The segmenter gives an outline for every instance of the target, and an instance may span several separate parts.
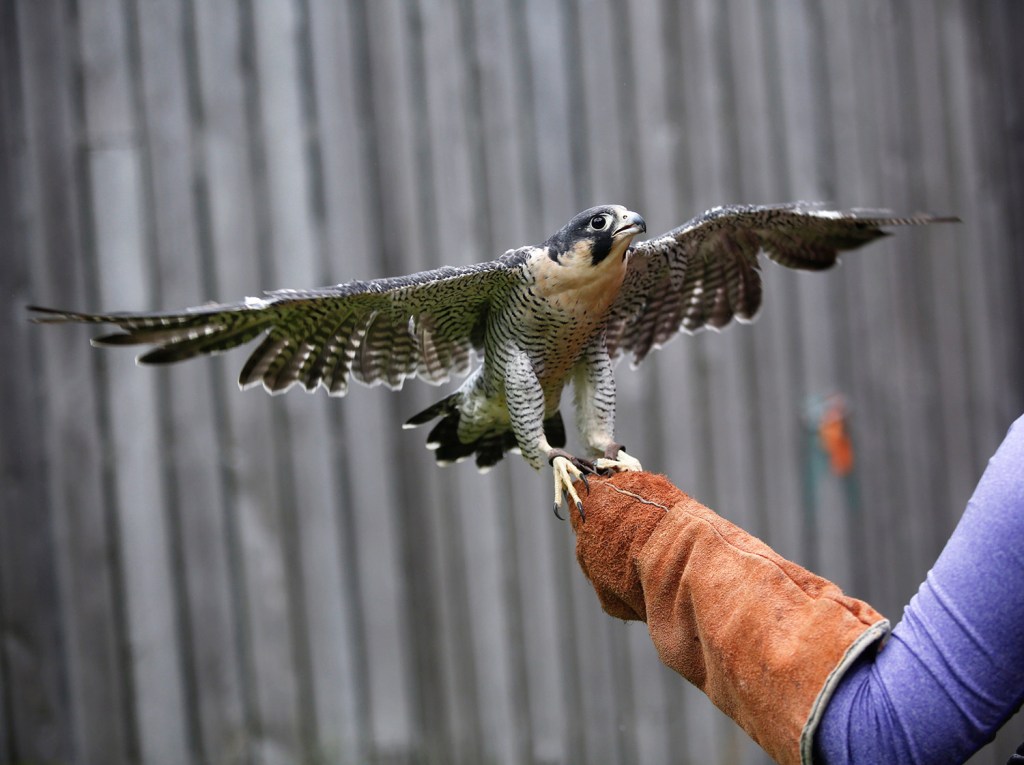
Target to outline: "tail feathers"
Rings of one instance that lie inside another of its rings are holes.
[[[502,459],[505,453],[517,447],[517,443],[514,435],[511,430],[483,437],[477,441],[475,446],[476,454],[476,465],[481,472],[485,472]]]
[[[477,442],[463,443],[458,437],[458,428],[461,414],[457,410],[444,416],[430,432],[427,441],[427,447],[434,450],[437,461],[443,464],[449,464],[467,458],[475,452]]]
[[[516,449],[518,445],[512,429],[488,431],[474,441],[464,442],[459,437],[461,413],[458,407],[458,392],[436,403],[408,420],[404,426],[410,428],[425,424],[439,417],[440,421],[431,430],[427,438],[427,447],[434,450],[437,461],[441,466],[461,461],[474,455],[477,468],[484,473],[501,460],[506,452]],[[564,424],[560,413],[556,412],[544,422],[545,435],[551,446],[561,448],[566,444],[566,438]]]
[[[441,416],[450,414],[457,411],[458,393],[455,393],[439,401],[412,417],[404,423],[403,427],[407,429],[414,428],[427,423]]]

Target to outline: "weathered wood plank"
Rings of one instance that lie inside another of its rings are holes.
[[[793,480],[778,468],[775,455],[780,417],[788,416],[777,404],[780,398],[767,376],[779,354],[773,341],[772,327],[777,326],[775,305],[783,297],[766,291],[764,312],[753,329],[738,327],[734,329],[737,342],[743,346],[741,377],[734,385],[742,386],[736,393],[748,406],[745,422],[747,447],[754,452],[743,473],[750,497],[746,500],[751,506],[736,509],[744,527],[772,544],[778,544],[795,532],[796,513],[786,512]],[[758,2],[741,2],[728,6],[729,41],[729,64],[733,73],[732,99],[726,119],[727,130],[732,133],[727,158],[731,168],[722,170],[730,188],[730,198],[766,203],[778,198],[772,171],[773,163],[772,132],[768,125],[770,93],[765,78],[765,36],[762,32],[767,9]],[[773,267],[765,267],[767,285],[772,286]]]
[[[237,744],[240,758],[261,761],[285,760],[297,756],[300,747],[296,705],[283,544],[281,537],[279,479],[276,461],[274,408],[256,393],[241,396],[235,388],[241,354],[233,354],[222,366],[215,389],[218,424],[225,439],[224,465],[226,525],[232,598],[237,612],[238,648],[235,656],[241,685],[246,735]],[[264,198],[258,195],[265,187],[265,157],[252,136],[259,126],[251,6],[194,3],[199,92],[196,96],[204,117],[199,136],[209,209],[209,280],[219,300],[255,294],[270,287],[263,248],[270,247]]]
[[[983,175],[986,193],[973,201],[984,203],[978,221],[985,236],[982,245],[989,254],[977,274],[983,295],[971,307],[987,309],[987,314],[981,321],[989,326],[1009,326],[1020,313],[1020,304],[1013,291],[999,288],[1001,284],[1020,284],[1014,277],[1019,269],[1019,258],[998,256],[1012,250],[1015,240],[1011,226],[1019,227],[1019,220],[1011,201],[1012,183],[1020,184],[1020,177],[1011,180],[1009,176],[1012,129],[1002,131],[999,140],[993,141],[973,124],[976,161]],[[1005,2],[991,5],[977,15],[969,5],[964,5],[965,35],[970,58],[966,63],[981,83],[971,91],[975,110],[989,115],[993,124],[1011,125],[1005,113],[1006,92],[1013,93],[1013,86],[1004,87],[1000,75],[1000,63],[1013,49],[1002,49],[995,30],[1002,24],[1000,9],[1012,6]],[[990,380],[992,418],[986,440],[993,445],[1001,440],[1008,421],[1019,413],[1024,401],[1020,386],[1013,384],[1014,372],[1021,369],[1021,340],[1012,333],[990,333],[994,353],[995,377]],[[989,41],[994,39],[999,41],[993,46]]]
[[[191,757],[198,761],[222,761],[234,756],[245,731],[238,662],[223,660],[235,652],[238,626],[232,600],[221,457],[224,434],[219,432],[214,386],[221,384],[210,363],[199,363],[170,368],[157,374],[157,396],[168,404],[160,409],[160,437],[165,445],[164,478],[167,489],[169,535],[174,575],[174,604],[182,649],[184,705]],[[205,258],[209,258],[200,228],[205,214],[196,209],[206,198],[193,198],[193,184],[204,180],[196,148],[196,133],[202,129],[202,113],[196,107],[199,85],[196,79],[194,20],[187,3],[138,4],[135,22],[138,37],[135,70],[140,126],[146,147],[144,196],[155,278],[153,306],[169,308],[201,302],[212,293],[212,286],[204,282]]]
[[[288,617],[292,650],[290,671],[295,674],[302,758],[336,756],[340,743],[326,719],[337,720],[335,688],[343,687],[345,679],[339,649],[345,636],[341,618],[342,592],[336,528],[338,489],[332,480],[334,459],[328,407],[334,404],[324,396],[300,396],[296,392],[281,401],[281,416],[275,417],[276,447],[275,462],[282,466],[279,503],[287,582]],[[315,221],[312,178],[314,173],[311,139],[317,135],[315,104],[310,95],[315,83],[303,79],[303,42],[309,38],[297,6],[261,4],[253,7],[258,44],[256,68],[260,89],[262,143],[266,153],[266,203],[271,213],[272,246],[267,253],[267,270],[279,284],[318,284],[323,274],[321,231]]]
[[[413,704],[410,694],[407,619],[396,506],[396,486],[384,466],[396,464],[387,432],[395,417],[385,392],[354,389],[338,407],[342,430],[338,443],[345,498],[340,517],[345,532],[346,572],[350,597],[358,597],[356,647],[363,694],[361,718],[363,742],[373,761],[407,754],[414,738]],[[389,226],[381,212],[382,197],[375,97],[380,75],[372,65],[370,11],[363,4],[352,3],[337,17],[339,49],[349,51],[346,68],[329,77],[323,67],[317,70],[326,85],[333,81],[343,113],[335,131],[324,130],[324,153],[349,171],[357,171],[362,184],[349,184],[347,176],[325,175],[327,208],[341,211],[343,226],[329,225],[330,274],[337,281],[386,275],[388,267],[375,257],[381,250],[378,227]]]
[[[910,477],[906,480],[916,505],[907,519],[916,554],[915,562],[921,581],[954,527],[946,519],[944,507],[951,497],[941,484],[928,476],[950,476],[943,440],[945,426],[954,421],[955,413],[948,420],[943,416],[941,355],[955,350],[956,335],[947,339],[938,333],[947,326],[939,322],[937,314],[947,311],[933,296],[931,288],[943,268],[933,261],[945,254],[948,268],[955,271],[955,265],[936,244],[940,237],[948,242],[949,228],[903,232],[896,265],[902,294],[914,294],[914,300],[900,300],[909,349],[902,359],[902,367],[907,370],[908,380],[904,387],[913,394],[902,411],[909,422],[907,439],[904,443]],[[923,89],[917,81],[913,47],[904,44],[925,20],[910,7],[893,8],[891,45],[896,65],[894,115],[892,119],[897,129],[898,152],[907,164],[895,191],[902,197],[901,206],[924,205],[927,201],[927,185],[943,189],[952,185],[952,180],[926,182],[925,170],[938,162],[924,154],[922,140],[928,120],[922,113]],[[934,449],[919,449],[922,432],[935,439]],[[937,44],[932,37],[926,44],[930,46]]]
[[[375,275],[417,271],[432,266],[430,248],[439,213],[431,212],[434,198],[423,204],[430,182],[429,129],[421,125],[426,116],[423,104],[425,86],[421,69],[422,28],[415,9],[401,3],[381,3],[368,10],[366,23],[375,41],[364,54],[374,80],[363,97],[372,110],[372,120],[365,126],[374,132],[369,168],[374,177],[369,210],[375,231],[372,261]],[[440,616],[442,598],[439,589],[437,515],[429,510],[438,504],[438,477],[422,447],[422,434],[404,434],[399,426],[409,415],[437,399],[437,393],[414,383],[399,396],[384,396],[380,427],[389,463],[402,466],[404,480],[396,483],[386,511],[392,516],[399,576],[402,580],[397,605],[405,630],[400,636],[409,674],[402,679],[408,704],[410,744],[405,751],[430,762],[440,761],[450,746],[449,706],[443,681],[449,657],[436,648],[442,644]],[[392,218],[403,220],[400,226],[391,225]],[[407,576],[408,571],[418,571],[418,577]]]
[[[113,495],[109,499],[118,515],[114,532],[119,538],[126,614],[134,696],[141,756],[148,761],[185,762],[186,745],[181,694],[178,636],[175,629],[165,503],[160,471],[161,457],[154,378],[135,375],[131,358],[124,355],[104,363],[110,458],[115,468],[111,477]],[[133,267],[133,256],[144,251],[144,236],[141,227],[141,170],[138,156],[128,151],[98,149],[89,157],[93,196],[111,206],[94,209],[99,263],[100,303],[122,305],[149,294],[148,275]]]
[[[849,417],[855,462],[850,484],[860,499],[859,514],[851,519],[850,534],[862,533],[861,540],[872,539],[878,543],[863,546],[858,584],[864,587],[857,595],[874,602],[881,598],[892,580],[885,555],[885,510],[868,501],[875,481],[886,481],[890,467],[880,449],[887,421],[875,402],[874,388],[865,360],[871,351],[872,335],[867,331],[872,307],[866,300],[862,276],[876,267],[877,259],[852,256],[842,262],[842,302],[848,309],[842,329],[840,362],[849,409]],[[870,159],[862,154],[864,144],[859,116],[864,112],[864,96],[860,85],[866,77],[860,70],[867,64],[860,41],[863,30],[855,25],[851,16],[855,10],[838,4],[828,9],[829,27],[837,30],[829,47],[829,68],[834,74],[830,108],[834,118],[835,174],[845,199],[852,205],[866,205],[872,196],[864,177],[872,171],[863,169]]]
[[[762,451],[769,500],[766,509],[767,538],[783,555],[807,564],[806,523],[804,508],[802,475],[803,439],[800,412],[805,396],[804,361],[799,343],[799,332],[803,320],[797,295],[799,274],[766,263],[763,269],[764,304],[754,327],[755,363],[758,369],[759,398],[758,409],[763,422],[764,444]],[[760,60],[752,58],[745,70],[757,72],[758,76],[749,88],[758,90],[757,98],[763,109],[756,117],[755,135],[748,134],[741,141],[755,140],[760,158],[752,172],[752,181],[766,200],[787,198],[793,185],[785,123],[786,82],[782,72],[787,63],[786,35],[789,30],[777,7],[761,9],[760,18],[763,30],[755,44]]]
[[[787,274],[786,288],[794,303],[789,330],[795,340],[787,363],[794,373],[787,409],[790,420],[801,425],[798,446],[793,458],[802,481],[800,562],[839,582],[850,577],[842,545],[829,545],[830,533],[842,518],[843,498],[831,481],[814,473],[815,424],[812,403],[839,391],[836,325],[843,321],[835,274]],[[782,122],[778,127],[782,145],[785,176],[781,183],[783,198],[822,200],[834,200],[838,190],[831,172],[833,150],[825,127],[830,118],[824,56],[820,47],[823,24],[815,6],[805,3],[798,14],[787,14],[777,8],[778,76]]]
[[[135,374],[129,354],[111,354],[99,363],[102,396],[99,425],[107,455],[108,520],[112,527],[121,608],[139,756],[148,762],[186,762],[189,757],[182,696],[179,636],[175,628],[165,488],[160,467],[164,452],[158,431],[155,377]],[[153,277],[146,233],[149,224],[144,207],[144,171],[135,101],[130,22],[116,4],[92,3],[81,8],[79,29],[84,68],[85,137],[90,206],[86,210],[92,228],[97,299],[102,305],[150,305],[152,300]]]
[[[873,543],[865,551],[868,572],[879,574],[866,594],[887,611],[899,596],[893,588],[895,568],[908,562],[896,551],[906,545],[905,518],[894,517],[889,509],[902,501],[887,488],[898,486],[900,465],[899,454],[894,455],[898,406],[886,399],[892,392],[891,364],[894,360],[892,277],[889,272],[894,254],[879,246],[873,257],[850,257],[843,260],[845,301],[849,308],[846,335],[850,357],[858,362],[849,364],[850,404],[857,463],[855,476],[865,512],[864,520]],[[847,125],[845,139],[837,144],[837,167],[852,205],[864,205],[868,199],[878,199],[878,188],[873,178],[879,171],[880,141],[874,116],[883,109],[881,88],[885,87],[877,50],[863,42],[869,24],[866,13],[847,9],[850,17],[833,21],[837,29],[836,49],[849,55],[835,69],[844,73],[843,89],[833,89],[833,108],[836,120]],[[865,118],[865,103],[876,105]],[[897,204],[880,198],[878,204]]]
[[[393,511],[399,523],[402,568],[421,572],[421,576],[410,578],[403,606],[416,637],[410,634],[407,648],[415,681],[410,690],[414,705],[418,756],[429,762],[445,762],[453,748],[458,713],[447,682],[461,657],[447,650],[445,615],[448,606],[443,571],[447,531],[436,508],[444,501],[443,478],[423,448],[423,433],[403,433],[398,426],[411,414],[436,401],[444,393],[415,383],[398,397],[391,398],[387,424],[395,460],[406,466],[408,479]],[[386,37],[394,67],[388,74],[392,99],[381,107],[383,120],[397,128],[382,156],[392,158],[386,162],[388,197],[400,195],[406,222],[400,229],[401,271],[413,271],[436,267],[451,260],[444,249],[449,233],[441,222],[446,219],[447,203],[435,185],[434,136],[430,110],[431,92],[427,47],[437,10],[424,3],[397,3],[389,7],[383,22],[391,33]],[[447,480],[456,480],[470,468],[465,466]],[[399,161],[399,173],[390,163]]]
[[[352,547],[355,542],[345,515],[352,509],[344,446],[338,444],[340,424],[336,416],[344,404],[336,401],[322,401],[319,405],[332,451],[327,471],[331,514],[305,546],[318,546],[322,552],[313,557],[306,574],[310,589],[320,593],[309,612],[317,712],[319,747],[326,757],[366,760],[367,744],[362,709],[367,703],[365,646],[360,623],[365,616],[358,598],[358,578],[353,576]],[[302,32],[297,45],[302,75],[307,164],[316,248],[317,282],[344,281],[338,257],[349,237],[339,238],[330,221],[345,217],[345,230],[357,230],[363,223],[357,200],[345,207],[338,204],[333,170],[343,179],[349,176],[348,164],[353,161],[351,148],[346,157],[338,139],[345,136],[350,146],[356,144],[350,113],[355,109],[350,86],[343,73],[352,68],[350,57],[345,54],[347,38],[339,18],[345,11],[335,3],[302,3]],[[331,212],[343,209],[349,214],[342,217]],[[305,480],[316,481],[322,478],[314,474]]]
[[[13,3],[0,7],[0,161],[5,169],[0,185],[0,249],[7,254],[6,267],[0,270],[0,294],[7,296],[4,318],[6,330],[0,337],[0,352],[8,372],[0,378],[0,417],[4,437],[0,442],[0,473],[5,477],[0,485],[0,758],[11,761],[68,761],[72,755],[72,723],[67,694],[69,668],[64,651],[58,572],[52,563],[58,552],[53,531],[54,508],[48,487],[44,445],[45,421],[41,403],[42,355],[35,329],[24,321],[23,304],[31,300],[32,284],[33,227],[37,214],[32,204],[37,199],[30,154],[23,71],[23,40],[19,38],[19,12]]]
[[[922,530],[930,545],[925,557],[934,558],[953,526],[942,522],[943,505],[959,493],[965,498],[974,482],[963,474],[973,460],[965,458],[963,437],[969,429],[964,393],[966,372],[958,362],[964,356],[963,333],[956,306],[960,301],[955,282],[958,254],[954,251],[951,227],[946,226],[907,233],[906,246],[914,249],[899,261],[904,269],[901,278],[907,289],[914,289],[916,282],[921,293],[917,342],[926,380],[918,387],[926,401],[925,419],[936,432],[935,448],[921,451],[918,469],[926,475],[944,476],[944,480],[929,483],[924,518],[928,527]],[[941,73],[931,60],[938,41],[937,7],[924,3],[898,8],[896,40],[912,40],[912,46],[899,45],[900,99],[903,104],[903,146],[914,169],[908,180],[907,204],[939,212],[953,209],[951,188],[955,183],[943,158],[948,154],[945,133],[927,129],[938,120],[945,120]]]
[[[922,434],[933,430],[923,409],[934,387],[925,371],[918,339],[922,296],[917,275],[906,273],[915,260],[908,246],[900,252],[892,240],[878,249],[887,257],[872,270],[873,290],[886,296],[891,358],[886,363],[885,379],[888,387],[889,406],[896,412],[894,437],[891,443],[901,491],[893,498],[909,511],[892,524],[898,540],[896,565],[902,566],[908,581],[921,581],[932,561],[921,545],[923,534],[917,521],[933,507],[922,470],[919,445]],[[909,200],[909,185],[913,173],[909,140],[903,129],[903,121],[914,117],[914,103],[901,92],[899,75],[886,77],[866,90],[879,106],[877,117],[877,155],[882,159],[872,178],[878,196],[887,195],[893,207],[905,207]],[[876,15],[872,23],[878,29],[873,56],[876,77],[905,68],[900,60],[900,51],[907,49],[895,32],[896,21],[891,8],[879,6],[870,10]],[[914,590],[908,587],[901,592],[901,602],[907,600]],[[901,235],[901,243],[913,233]]]
[[[40,338],[46,390],[43,442],[48,461],[57,553],[54,563],[63,597],[73,749],[85,759],[124,763],[131,757],[130,709],[119,652],[109,540],[101,482],[103,456],[97,429],[95,363],[78,332]],[[95,299],[84,277],[84,254],[87,236],[81,214],[86,193],[77,148],[81,98],[75,67],[75,35],[65,6],[42,3],[19,4],[19,33],[24,66],[27,134],[34,182],[26,189],[38,213],[32,220],[31,254],[33,299],[57,305],[86,306]]]

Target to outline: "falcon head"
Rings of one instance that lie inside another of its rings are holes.
[[[568,267],[595,267],[608,260],[620,260],[624,258],[634,236],[646,231],[646,223],[640,215],[620,205],[604,205],[587,209],[573,217],[565,226],[544,243],[550,258],[560,265]]]

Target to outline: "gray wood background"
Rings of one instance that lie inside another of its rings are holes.
[[[167,369],[134,368],[131,352],[95,352],[82,328],[40,328],[24,321],[27,302],[83,309],[157,309],[490,259],[512,246],[543,239],[579,208],[612,200],[642,211],[656,234],[717,203],[807,199],[959,214],[964,224],[903,232],[821,276],[766,267],[766,308],[756,325],[677,340],[635,372],[619,368],[621,437],[644,462],[790,556],[897,619],[954,525],[989,455],[1024,404],[1024,106],[1021,2],[887,2],[603,0],[1,0],[0,5],[0,282],[3,292],[0,526],[0,763],[754,763],[765,756],[702,696],[658,663],[643,627],[606,618],[574,561],[570,528],[550,516],[549,480],[513,458],[483,478],[469,464],[438,470],[419,433],[398,424],[444,392],[418,383],[397,394],[358,388],[345,399],[236,391],[241,353]],[[813,401],[836,392],[846,397],[857,465],[843,480],[828,471],[814,436]],[[1019,718],[974,763],[1003,763],[1024,734]]]

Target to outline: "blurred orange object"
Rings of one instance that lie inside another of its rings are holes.
[[[854,466],[854,454],[852,442],[846,424],[846,410],[845,399],[841,396],[830,396],[822,409],[818,424],[818,436],[821,447],[828,456],[830,468],[833,474],[839,477],[844,477],[850,474]]]

